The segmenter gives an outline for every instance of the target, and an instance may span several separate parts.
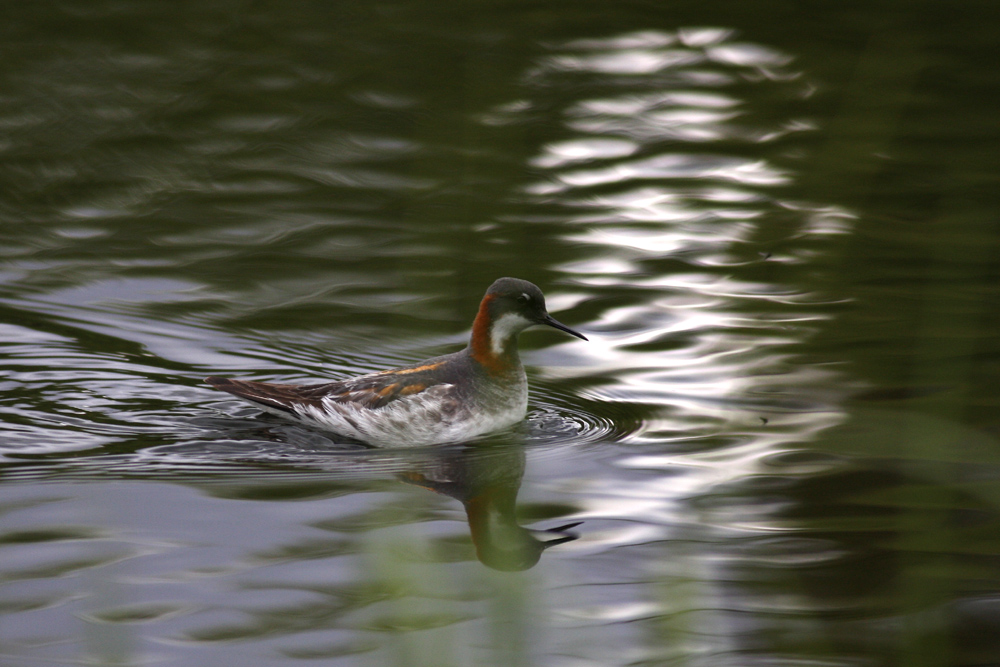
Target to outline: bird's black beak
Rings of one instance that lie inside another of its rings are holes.
[[[554,319],[551,315],[546,314],[540,323],[542,323],[570,334],[586,341],[588,340],[585,336],[575,331]]]

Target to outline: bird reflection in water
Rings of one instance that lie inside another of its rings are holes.
[[[387,450],[373,448],[355,452],[342,452],[332,457],[323,452],[329,441],[319,436],[312,440],[301,441],[303,434],[299,427],[270,423],[242,432],[237,439],[250,438],[258,442],[283,443],[273,448],[266,446],[258,452],[261,465],[269,470],[292,468],[300,472],[308,469],[345,472],[371,479],[390,477],[459,500],[465,509],[477,557],[485,566],[502,571],[522,571],[535,566],[546,549],[578,539],[571,530],[583,522],[574,522],[547,529],[530,529],[517,524],[516,503],[526,466],[524,446],[512,438],[503,437],[470,445]],[[223,456],[223,452],[213,449],[198,452],[215,463]],[[251,464],[253,457],[241,449],[239,458],[242,464]],[[225,442],[232,442],[233,432],[227,428]],[[286,449],[288,441],[300,441],[299,445]],[[175,457],[180,450],[175,447],[170,449]],[[312,455],[303,453],[302,448],[312,450]]]
[[[478,559],[486,566],[500,571],[522,571],[535,566],[547,548],[578,539],[578,535],[569,531],[583,522],[576,522],[542,530],[525,528],[518,524],[516,517],[516,501],[525,469],[525,455],[522,448],[508,445],[498,447],[447,450],[398,475],[401,480],[453,498],[463,503],[467,516],[472,539]]]

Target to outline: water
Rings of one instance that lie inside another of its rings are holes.
[[[275,665],[985,665],[1000,662],[1000,491],[997,198],[997,9],[979,3],[836,8],[756,2],[745,11],[722,3],[535,5],[442,2],[347,5],[223,1],[194,4],[92,1],[6,6],[0,68],[0,665],[15,667],[56,664]],[[539,283],[556,318],[588,335],[589,344],[546,329],[521,336],[532,393],[524,427],[462,446],[374,451],[258,412],[200,382],[208,374],[293,382],[340,378],[445,353],[463,346],[484,288],[504,274]]]

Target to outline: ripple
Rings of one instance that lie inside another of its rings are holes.
[[[567,403],[561,403],[534,401],[527,418],[528,445],[534,446],[583,445],[602,442],[613,442],[625,439],[641,428],[641,422],[637,420],[614,419],[611,415],[599,415],[585,410],[581,407],[573,407]],[[560,397],[549,394],[546,398],[550,401]],[[573,400],[580,403],[580,396],[574,396]]]

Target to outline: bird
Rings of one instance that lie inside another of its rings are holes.
[[[476,437],[511,427],[524,419],[527,411],[528,384],[516,342],[521,331],[536,325],[548,325],[587,342],[588,338],[556,320],[547,312],[542,291],[533,282],[505,276],[496,280],[485,293],[473,323],[469,343],[463,350],[404,366],[338,381],[307,385],[277,384],[212,376],[205,378],[206,384],[250,402],[265,411],[375,447],[406,447],[466,442]]]

